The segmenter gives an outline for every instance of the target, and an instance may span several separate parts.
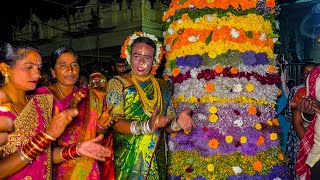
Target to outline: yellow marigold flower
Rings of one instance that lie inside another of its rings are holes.
[[[233,143],[233,136],[229,135],[225,137],[225,141],[230,144],[232,141]]]
[[[208,92],[213,92],[215,90],[215,86],[212,84],[210,83],[205,86],[205,90]]]
[[[257,110],[255,106],[250,106],[248,110],[248,113],[252,115],[256,114],[257,112]]]
[[[284,160],[284,155],[281,153],[278,154],[278,159],[282,161]]]
[[[192,103],[197,103],[198,102],[198,98],[194,97],[195,96],[190,96],[189,101],[187,102]]]
[[[215,114],[213,114],[209,116],[209,121],[213,123],[217,122],[218,120],[218,116]]]
[[[178,68],[174,68],[172,71],[172,76],[175,77],[179,75],[180,73],[180,69]]]
[[[218,107],[212,106],[209,108],[209,112],[213,114],[217,113],[218,109],[216,108]]]
[[[262,162],[260,161],[256,161],[253,165],[253,169],[256,171],[261,171],[263,168]]]
[[[216,139],[211,139],[208,143],[208,145],[209,147],[214,149],[218,148],[219,144],[219,141]]]
[[[214,70],[218,73],[221,73],[223,70],[223,66],[221,65],[217,65]]]
[[[232,67],[230,70],[231,74],[237,74],[238,73],[238,69],[236,67]]]
[[[277,140],[278,139],[278,135],[275,133],[271,133],[270,135],[270,139],[273,140]]]
[[[262,126],[260,123],[255,123],[254,128],[258,130],[261,130]]]
[[[245,136],[241,136],[240,138],[240,142],[241,144],[245,144],[247,141],[247,137]]]
[[[269,65],[268,67],[268,71],[272,73],[275,71],[275,67],[273,65]]]
[[[214,171],[214,165],[212,164],[208,164],[207,167],[208,171],[210,172]]]
[[[273,124],[271,120],[267,120],[267,124],[270,126],[274,125]]]
[[[254,85],[250,83],[246,85],[246,89],[248,92],[252,92],[254,89]]]

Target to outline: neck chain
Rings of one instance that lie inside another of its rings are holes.
[[[12,101],[11,100],[11,105],[17,115],[19,115],[20,114]],[[26,101],[28,102],[29,101],[26,95],[25,97]]]
[[[56,84],[55,84],[60,93],[63,97],[64,99],[65,97],[65,96],[61,90],[57,82]]]
[[[138,77],[134,74],[132,74],[132,80],[137,90],[139,96],[142,103],[143,109],[147,116],[151,117],[153,110],[154,112],[155,107],[157,107],[159,114],[161,113],[163,104],[162,103],[162,97],[160,87],[158,82],[151,74],[149,77],[153,86],[154,93],[153,94],[153,99],[149,99],[144,91],[141,87],[138,81],[139,77]]]
[[[134,78],[140,81],[141,82],[145,82],[150,80],[152,76],[152,74],[150,74],[144,77],[136,76],[135,72],[133,70],[131,74],[135,77]]]

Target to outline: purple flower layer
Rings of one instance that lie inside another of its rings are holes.
[[[228,154],[239,151],[244,154],[250,155],[254,155],[262,150],[266,150],[270,147],[279,145],[279,138],[276,140],[270,140],[270,134],[275,133],[279,134],[279,127],[263,125],[261,130],[257,130],[251,127],[240,129],[241,128],[232,127],[227,130],[226,134],[222,134],[218,129],[213,127],[209,128],[205,126],[198,126],[193,129],[191,133],[187,135],[182,132],[177,133],[176,137],[169,137],[169,141],[175,144],[174,151],[184,150],[187,151],[195,151],[205,157],[212,156],[219,153],[222,154]],[[220,142],[218,148],[214,149],[208,146],[208,142],[212,139],[216,139]],[[233,141],[229,145],[225,140],[226,135],[233,135]],[[259,146],[256,143],[260,136],[264,136],[264,143]],[[248,141],[242,145],[239,141],[241,136],[246,136]]]
[[[177,58],[176,63],[177,66],[186,66],[196,68],[201,66],[202,64],[203,59],[202,56],[198,55],[194,55],[190,56],[186,56]]]

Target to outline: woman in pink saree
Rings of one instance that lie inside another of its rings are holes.
[[[75,85],[78,79],[80,69],[76,55],[73,50],[63,47],[53,51],[51,58],[51,70],[54,77],[56,78],[57,82],[47,87],[41,87],[36,90],[36,94],[54,94],[54,106],[58,107],[60,111],[72,107],[76,107],[79,111],[79,115],[69,124],[64,132],[57,141],[57,146],[59,147],[58,152],[62,152],[65,149],[96,137],[99,128],[98,124],[101,123],[100,127],[107,127],[106,122],[111,120],[111,116],[109,116],[109,109],[103,113],[103,103],[96,101],[96,100],[91,92],[84,88],[77,88]],[[54,165],[53,179],[99,179],[100,177],[98,165],[98,161],[96,159],[104,161],[105,159],[82,156],[74,159],[65,159],[61,158],[53,159]]]
[[[52,175],[51,162],[51,143],[62,134],[64,130],[73,117],[78,116],[78,110],[74,109],[70,109],[57,113],[52,116],[52,95],[42,95],[31,97],[26,95],[27,91],[35,89],[40,76],[39,70],[41,66],[42,62],[39,50],[31,45],[23,43],[12,44],[6,43],[0,47],[0,63],[1,79],[4,82],[0,89],[1,96],[0,99],[1,106],[0,111],[0,122],[3,122],[9,118],[13,121],[14,128],[8,135],[7,143],[0,147],[0,179],[51,179]]]

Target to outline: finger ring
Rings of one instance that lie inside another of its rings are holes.
[[[61,112],[60,112],[61,116],[66,116]]]

